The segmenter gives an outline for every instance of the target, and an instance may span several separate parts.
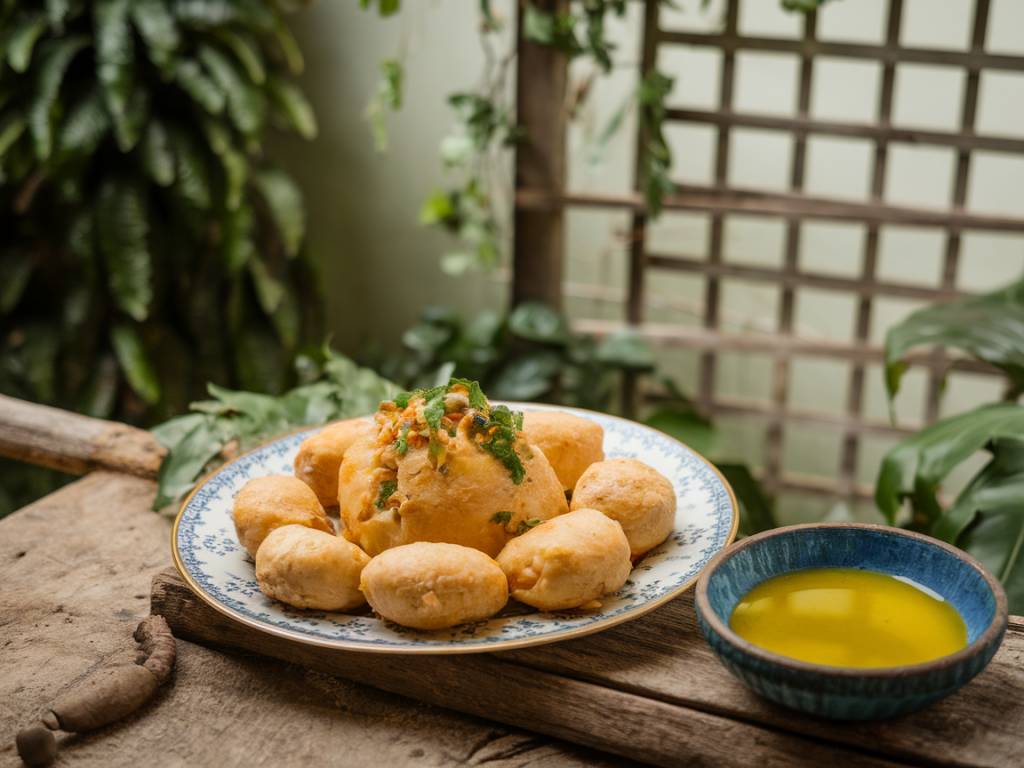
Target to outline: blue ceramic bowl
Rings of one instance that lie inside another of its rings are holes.
[[[839,523],[802,525],[779,528],[746,538],[720,553],[704,571],[698,583],[695,598],[698,623],[710,645],[727,668],[754,691],[775,702],[808,713],[833,719],[860,720],[886,718],[917,710],[955,692],[982,671],[997,650],[1007,625],[1007,601],[1000,583],[975,560],[958,549],[927,536],[885,526]],[[908,578],[940,595],[956,608],[966,624],[969,644],[960,651],[926,663],[879,669],[861,669],[813,664],[782,656],[751,644],[729,629],[729,619],[738,601],[758,583],[785,572],[818,567],[860,568]]]

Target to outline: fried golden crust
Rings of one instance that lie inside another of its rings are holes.
[[[580,477],[590,464],[604,460],[602,427],[594,421],[568,413],[553,411],[527,411],[524,415],[524,432],[529,443],[541,449],[552,466],[565,491],[572,491]]]
[[[255,478],[248,481],[236,496],[233,509],[233,517],[239,541],[253,558],[261,543],[272,530],[290,524],[301,525],[333,534],[334,529],[315,494],[306,484],[292,476],[277,475]]]

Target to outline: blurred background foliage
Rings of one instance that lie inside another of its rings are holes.
[[[283,0],[58,0],[30,4],[4,0],[0,5],[0,279],[0,393],[145,425],[181,412],[210,382],[275,393],[294,383],[293,357],[305,340],[322,338],[322,303],[314,270],[303,249],[305,218],[301,192],[288,175],[265,159],[262,142],[270,125],[310,138],[317,132],[312,109],[290,79],[303,68],[303,57],[283,18],[300,4]],[[4,468],[0,506],[10,506],[47,488],[51,474]]]

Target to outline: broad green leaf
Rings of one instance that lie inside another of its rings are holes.
[[[153,510],[159,510],[183,496],[192,486],[206,467],[220,452],[226,441],[221,429],[214,419],[205,419],[198,423],[175,445],[171,447],[160,468],[157,493],[153,503]]]
[[[35,95],[29,110],[29,124],[35,145],[36,156],[41,160],[49,159],[53,146],[53,120],[55,107],[61,82],[68,67],[76,55],[88,46],[89,42],[85,36],[75,36],[49,42],[42,47],[41,62],[35,70]]]
[[[113,122],[118,145],[126,153],[133,147],[138,139],[138,126],[130,115],[134,88],[134,45],[129,17],[131,3],[127,0],[96,0],[93,9],[98,80],[103,87],[104,99]]]
[[[645,419],[644,423],[669,435],[690,447],[695,451],[706,456],[712,453],[716,442],[716,432],[710,421],[691,408],[680,405],[669,405],[658,409]]]
[[[655,361],[654,354],[650,346],[639,333],[632,329],[622,328],[603,338],[599,341],[595,351],[595,356],[598,361],[606,365],[627,370],[638,371],[649,371],[655,367]]]
[[[266,170],[255,174],[254,183],[265,203],[278,232],[287,255],[293,258],[298,255],[305,233],[305,211],[301,191],[291,178],[280,170]]]
[[[199,64],[192,60],[179,60],[176,65],[174,75],[175,81],[188,95],[208,112],[212,114],[219,114],[223,111],[226,100],[223,92],[214,81],[205,74]]]
[[[266,105],[263,93],[245,78],[240,75],[233,62],[216,48],[208,45],[199,45],[199,59],[226,96],[228,112],[234,124],[242,134],[255,135],[260,129],[264,119]]]
[[[76,103],[67,117],[62,123],[58,140],[58,152],[62,155],[74,155],[85,156],[93,153],[110,129],[111,122],[98,89],[94,87],[87,95]]]
[[[109,285],[117,306],[138,322],[147,318],[152,298],[152,266],[148,244],[149,227],[145,201],[141,190],[123,181],[107,181],[101,187],[97,204],[97,226],[98,244],[106,266]]]
[[[906,365],[903,359],[910,350],[923,346],[939,345],[959,349],[1004,371],[1017,391],[1024,391],[1024,280],[997,291],[926,307],[913,313],[902,322],[890,328],[886,336],[886,383],[890,398],[897,394]]]
[[[995,509],[981,513],[977,522],[967,530],[958,543],[960,547],[975,557],[1001,581],[1007,594],[1010,612],[1014,614],[1024,613],[1024,515],[1019,501],[1011,506]]]
[[[278,17],[273,27],[273,33],[289,71],[296,76],[304,70],[304,59],[300,48],[294,36],[282,19]]]
[[[263,261],[259,259],[251,259],[248,264],[249,270],[260,306],[268,316],[272,315],[281,304],[286,289],[283,283],[273,276]]]
[[[555,352],[539,352],[511,360],[498,371],[489,387],[490,395],[496,399],[519,400],[532,400],[545,394],[551,390],[562,365],[561,359]]]
[[[169,145],[175,159],[175,188],[184,200],[197,209],[206,210],[211,206],[212,196],[209,165],[202,149],[195,140],[191,132],[176,127],[168,129]]]
[[[421,207],[419,218],[419,222],[424,225],[431,225],[450,222],[456,217],[457,211],[451,194],[443,190],[438,190],[430,194]]]
[[[202,121],[202,126],[208,142],[215,155],[219,158],[225,175],[225,204],[229,211],[237,210],[241,204],[248,172],[248,165],[243,155],[235,149],[229,129],[220,122],[213,120],[207,119]]]
[[[132,21],[146,45],[150,59],[162,71],[169,72],[176,52],[180,43],[180,38],[175,20],[163,0],[133,0],[131,10]]]
[[[149,358],[142,340],[133,326],[126,324],[119,324],[111,330],[111,342],[118,362],[130,386],[143,401],[151,405],[159,401],[161,390],[159,380]]]
[[[739,506],[740,521],[739,530],[742,535],[751,535],[765,530],[769,530],[778,526],[774,512],[774,501],[765,494],[760,484],[745,464],[719,463],[715,465],[732,488]]]
[[[287,430],[289,426],[284,408],[279,398],[258,393],[230,390],[209,383],[208,390],[226,410],[220,411],[221,415],[230,413],[235,416],[230,425],[230,432],[240,440],[244,450],[263,438],[273,436]]]
[[[24,292],[34,267],[34,261],[25,255],[7,251],[0,260],[0,313],[7,314],[16,307]]]
[[[290,390],[280,398],[290,423],[294,425],[319,425],[340,418],[343,399],[341,390],[331,382],[321,381]]]
[[[254,0],[173,0],[172,8],[175,16],[182,23],[202,29],[220,28],[229,25],[246,27],[262,32],[271,32],[274,24],[274,16],[267,3]]]
[[[170,186],[175,180],[175,158],[170,146],[170,142],[166,128],[159,120],[151,120],[147,126],[141,145],[141,154],[144,166],[149,177],[160,186]]]
[[[531,341],[556,344],[564,344],[568,339],[568,326],[564,317],[558,312],[545,304],[534,302],[528,302],[520,305],[511,312],[508,319],[508,325],[510,332],[521,338]]]
[[[295,131],[303,138],[309,140],[315,138],[318,131],[316,119],[311,105],[297,86],[285,80],[271,76],[267,82],[267,89],[278,114],[282,116],[286,125]]]
[[[0,125],[0,159],[2,159],[10,147],[14,145],[24,132],[27,126],[26,122],[21,116],[15,115],[6,115]]]
[[[68,0],[46,0],[46,10],[48,23],[53,30],[59,33],[63,32],[65,23],[70,15],[72,3]]]
[[[25,72],[28,68],[36,42],[45,30],[47,25],[47,18],[42,12],[35,12],[21,17],[11,31],[6,41],[6,58],[12,69],[19,73]]]
[[[940,484],[954,468],[983,448],[992,440],[1018,437],[1024,433],[1024,407],[1013,403],[998,403],[988,405],[938,421],[895,445],[883,459],[876,485],[876,503],[888,521],[893,523],[904,499],[909,499],[920,522],[930,527],[938,519],[941,509],[937,496]]]
[[[365,10],[376,4],[378,13],[382,18],[396,14],[400,9],[400,0],[359,0],[361,10]]]
[[[266,81],[266,73],[262,60],[262,55],[256,42],[247,35],[235,32],[229,29],[219,29],[214,32],[215,37],[226,47],[231,51],[245,70],[249,78],[254,84],[261,85]]]
[[[254,221],[251,207],[247,205],[241,205],[234,211],[229,211],[224,221],[223,251],[225,264],[229,274],[237,274],[255,256],[255,249],[253,241]]]
[[[405,331],[402,336],[402,342],[405,347],[415,353],[420,360],[425,364],[436,359],[437,354],[452,337],[452,329],[441,325],[429,322],[420,322]]]
[[[1003,508],[1016,507],[1024,513],[1024,434],[1016,438],[1001,438],[993,440],[989,447],[993,457],[989,463],[979,471],[958,496],[951,506],[943,512],[932,528],[932,535],[954,544],[979,513],[991,512]]]
[[[201,423],[209,418],[205,413],[189,413],[171,419],[156,426],[149,431],[160,444],[169,449],[174,447],[190,432]]]

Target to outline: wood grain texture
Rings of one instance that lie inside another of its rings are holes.
[[[621,759],[397,697],[347,680],[264,658],[219,652],[180,640],[175,675],[151,703],[127,719],[89,735],[62,737],[59,765],[89,768],[136,768],[140,765],[167,767],[272,768],[297,765],[373,766],[484,766],[501,768],[623,765]],[[149,611],[149,589],[153,575],[170,565],[168,520],[150,511],[155,484],[134,477],[97,472],[0,521],[0,767],[21,765],[12,747],[16,731],[39,716],[46,705],[87,671],[122,653],[134,658],[133,628]]]
[[[124,424],[92,418],[62,410],[0,395],[0,455],[29,463],[48,467],[71,474],[80,475],[98,469],[112,470],[142,477],[155,477],[166,451],[148,432]]]
[[[524,40],[520,18],[516,75],[516,104],[518,125],[524,130],[525,139],[517,145],[515,161],[516,187],[529,186],[557,195],[563,191],[566,172],[566,151],[568,60],[565,54],[551,47]],[[561,307],[564,240],[564,215],[562,209],[518,210],[514,213],[512,299],[513,306],[535,300],[556,308]],[[533,4],[544,10],[556,13],[566,13],[569,0],[537,0]]]
[[[270,656],[421,700],[658,765],[765,766],[819,765],[835,759],[848,766],[891,765],[889,760],[823,744],[675,703],[670,703],[605,685],[519,663],[520,655],[486,654],[429,657],[367,654],[323,649],[252,631],[197,600],[174,571],[158,574],[153,583],[152,610],[165,616],[177,635],[194,640]],[[598,668],[609,660],[598,660]]]

